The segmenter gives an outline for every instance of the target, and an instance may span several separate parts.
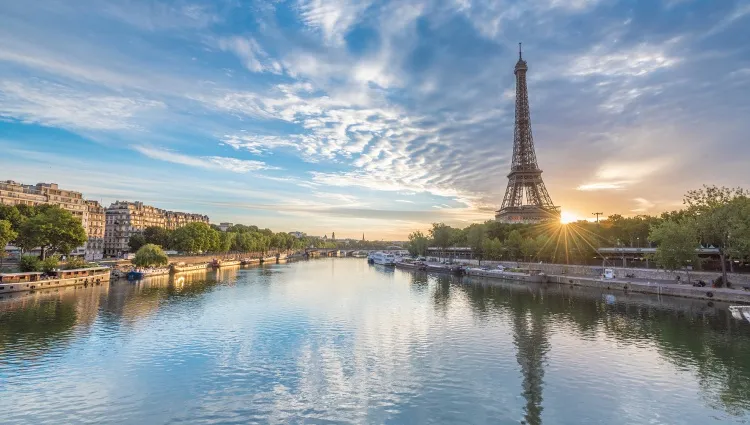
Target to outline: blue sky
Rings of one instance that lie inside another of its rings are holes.
[[[587,218],[593,210],[628,215],[677,209],[685,191],[705,183],[750,187],[750,43],[750,1],[691,0],[377,1],[290,1],[286,2],[102,0],[29,0],[0,3],[0,179],[55,182],[108,204],[115,200],[141,200],[160,207],[208,214],[214,222],[229,221],[343,237],[403,239],[409,231],[437,220],[460,226],[492,218],[506,187],[513,133],[514,67],[518,41],[524,41],[536,151],[550,195],[568,214]]]

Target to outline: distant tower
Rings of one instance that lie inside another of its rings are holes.
[[[331,236],[332,241],[335,241],[336,240],[335,236],[335,232],[332,232],[332,238]]]
[[[527,64],[522,58],[521,46],[519,42],[519,59],[515,67],[516,87],[515,121],[513,155],[511,171],[508,175],[508,184],[501,207],[496,214],[496,221],[507,223],[537,223],[549,220],[559,220],[560,212],[558,207],[554,206],[541,177],[542,171],[538,167],[531,128],[530,113],[526,80]]]
[[[365,236],[363,232],[362,238],[362,242],[365,242]]]

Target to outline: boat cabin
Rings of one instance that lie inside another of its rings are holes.
[[[34,282],[39,280],[44,273],[38,272],[28,272],[26,273],[4,273],[0,274],[0,283],[4,284],[7,283],[21,283]]]
[[[53,272],[54,277],[60,279],[64,279],[84,277],[94,276],[95,275],[104,273],[110,270],[106,267],[95,267],[91,268],[76,269],[66,270],[57,270]]]

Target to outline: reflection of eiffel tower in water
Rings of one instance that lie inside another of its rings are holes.
[[[553,203],[541,177],[542,172],[537,163],[531,127],[529,101],[526,81],[527,63],[522,59],[519,42],[519,59],[515,67],[516,85],[515,121],[513,155],[511,170],[501,209],[497,211],[496,220],[507,223],[537,223],[549,220],[559,219],[559,209]]]
[[[542,423],[541,414],[543,409],[542,400],[545,355],[548,349],[547,332],[542,313],[532,311],[528,308],[518,308],[513,314],[514,340],[517,350],[517,360],[521,368],[523,379],[523,397],[527,400],[524,409],[524,423],[531,425],[538,425]]]

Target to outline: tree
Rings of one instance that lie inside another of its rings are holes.
[[[240,232],[238,233],[232,233],[236,235],[233,242],[233,250],[241,252],[250,252],[254,250],[254,240],[250,233],[246,232]]]
[[[471,247],[473,255],[478,259],[478,264],[481,265],[481,262],[484,257],[484,246],[486,238],[486,227],[482,224],[472,224],[467,228],[466,237],[468,246]]]
[[[145,228],[143,232],[143,236],[145,239],[145,243],[149,243],[158,245],[164,249],[168,249],[170,245],[171,230],[166,229],[161,227],[155,226],[150,226]],[[134,252],[138,250],[135,248]]]
[[[51,255],[46,258],[42,261],[40,265],[43,272],[49,274],[59,267],[59,255]]]
[[[524,239],[519,230],[517,229],[512,231],[508,234],[508,238],[505,240],[504,244],[508,252],[511,259],[516,260],[518,258]]]
[[[426,254],[429,243],[429,239],[420,231],[416,231],[409,234],[409,241],[407,244],[407,249],[412,256],[425,256]]]
[[[537,254],[536,252],[537,258],[541,261],[550,261],[553,254],[554,245],[551,240],[546,234],[540,234],[535,238]]]
[[[7,244],[14,240],[19,235],[13,230],[11,221],[7,220],[0,220],[0,270],[2,270],[3,264],[4,259],[6,255],[6,251],[5,248]]]
[[[217,252],[226,253],[230,251],[233,245],[234,240],[237,234],[225,232],[218,232],[219,240],[218,248]]]
[[[132,261],[135,266],[140,267],[148,267],[163,266],[167,265],[169,261],[168,257],[158,245],[152,244],[146,244],[137,251]]]
[[[658,264],[668,270],[678,270],[689,264],[696,264],[699,260],[696,250],[699,246],[700,238],[697,233],[694,220],[690,219],[684,219],[680,221],[668,220],[651,228],[649,239],[657,244],[657,248],[654,258]],[[690,281],[690,276],[688,270],[688,284]]]
[[[504,252],[504,248],[502,243],[499,239],[495,238],[490,239],[488,238],[483,241],[483,251],[485,258],[497,261],[501,260]]]
[[[5,220],[10,222],[12,229],[17,232],[21,225],[26,219],[18,210],[16,206],[6,205],[0,205],[0,220]]]
[[[171,245],[176,250],[190,253],[216,251],[219,246],[219,233],[208,225],[204,223],[199,223],[190,223],[173,231]]]
[[[536,254],[538,249],[537,244],[535,239],[529,238],[525,238],[522,242],[520,247],[520,251],[524,259],[524,261],[528,261],[533,258]]]
[[[19,230],[17,240],[18,245],[24,249],[29,250],[39,247],[41,251],[41,257],[45,258],[48,254],[58,253],[67,255],[74,249],[84,244],[87,240],[85,231],[80,220],[76,218],[68,211],[53,205],[42,205],[38,213],[24,222]]]
[[[135,252],[139,250],[143,246],[147,243],[145,238],[143,234],[139,233],[134,233],[136,234],[131,235],[129,239],[128,244],[130,252]]]
[[[695,222],[698,235],[705,244],[713,246],[719,250],[722,272],[722,282],[724,286],[728,285],[726,265],[728,259],[738,256],[750,246],[750,211],[748,193],[740,188],[732,189],[724,187],[705,186],[701,189],[689,191],[685,197],[684,201],[691,216],[695,217]]]
[[[432,225],[433,227],[429,231],[431,237],[436,246],[440,248],[441,254],[445,251],[444,250],[450,246],[453,240],[454,232],[453,228],[442,223],[433,223]]]
[[[41,271],[41,261],[37,256],[33,255],[23,255],[19,261],[19,268],[21,272],[37,272]]]

